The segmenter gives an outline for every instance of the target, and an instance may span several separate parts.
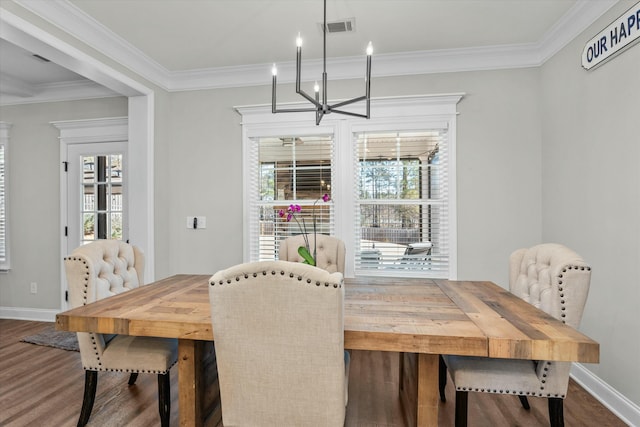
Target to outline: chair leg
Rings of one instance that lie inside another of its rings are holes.
[[[91,414],[94,403],[97,386],[97,378],[98,372],[91,370],[85,370],[85,381],[84,394],[82,406],[80,416],[77,425],[79,427],[83,427],[87,424]]]
[[[441,354],[439,357],[439,386],[440,398],[441,402],[446,402],[445,390],[447,382],[447,366]]]
[[[456,391],[455,414],[455,427],[467,427],[467,418],[468,396],[468,392],[464,391]]]
[[[171,394],[170,391],[170,376],[168,371],[166,374],[158,374],[158,394],[159,410],[161,421],[161,427],[169,427]]]
[[[526,410],[530,410],[530,406],[527,397],[523,395],[519,395],[518,397],[521,403],[522,407]]]
[[[564,427],[563,408],[563,398],[548,398],[548,403],[550,423],[550,427]]]
[[[131,373],[128,383],[129,386],[134,385],[137,379],[138,375],[138,373]]]

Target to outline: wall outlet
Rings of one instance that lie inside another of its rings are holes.
[[[186,224],[187,228],[192,229],[202,229],[206,228],[206,217],[204,216],[189,216],[188,215]]]
[[[30,285],[30,293],[33,294],[37,294],[37,283],[35,282],[31,282]]]

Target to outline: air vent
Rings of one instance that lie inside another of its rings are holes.
[[[349,18],[343,20],[335,21],[326,23],[326,30],[327,34],[341,33],[348,32],[355,32],[355,18]],[[322,31],[323,23],[318,23],[321,32]]]

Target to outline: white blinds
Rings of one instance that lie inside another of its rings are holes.
[[[5,160],[6,147],[4,142],[0,142],[0,270],[4,270],[8,269],[7,241],[6,200],[6,177],[5,173],[6,169]]]
[[[251,138],[250,151],[250,201],[249,240],[251,261],[278,259],[278,249],[280,241],[290,236],[302,233],[314,234],[314,221],[317,234],[334,234],[334,210],[332,201],[325,202],[321,199],[325,193],[331,197],[331,186],[334,181],[333,166],[333,135],[290,136],[261,138]],[[300,205],[300,210],[287,221],[289,205]],[[279,215],[280,211],[284,212],[284,218]]]
[[[354,134],[356,150],[355,181],[355,266],[356,274],[377,275],[436,277],[447,278],[449,268],[448,175],[447,132],[444,128],[414,132],[398,132],[358,133]]]

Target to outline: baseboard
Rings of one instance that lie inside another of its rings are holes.
[[[0,306],[0,318],[7,319],[38,321],[55,322],[55,316],[61,311],[57,309],[42,309],[34,308],[12,307],[4,307]]]
[[[633,427],[640,427],[640,407],[631,401],[608,384],[595,375],[580,363],[572,363],[571,376],[577,383],[598,400],[625,423]]]

